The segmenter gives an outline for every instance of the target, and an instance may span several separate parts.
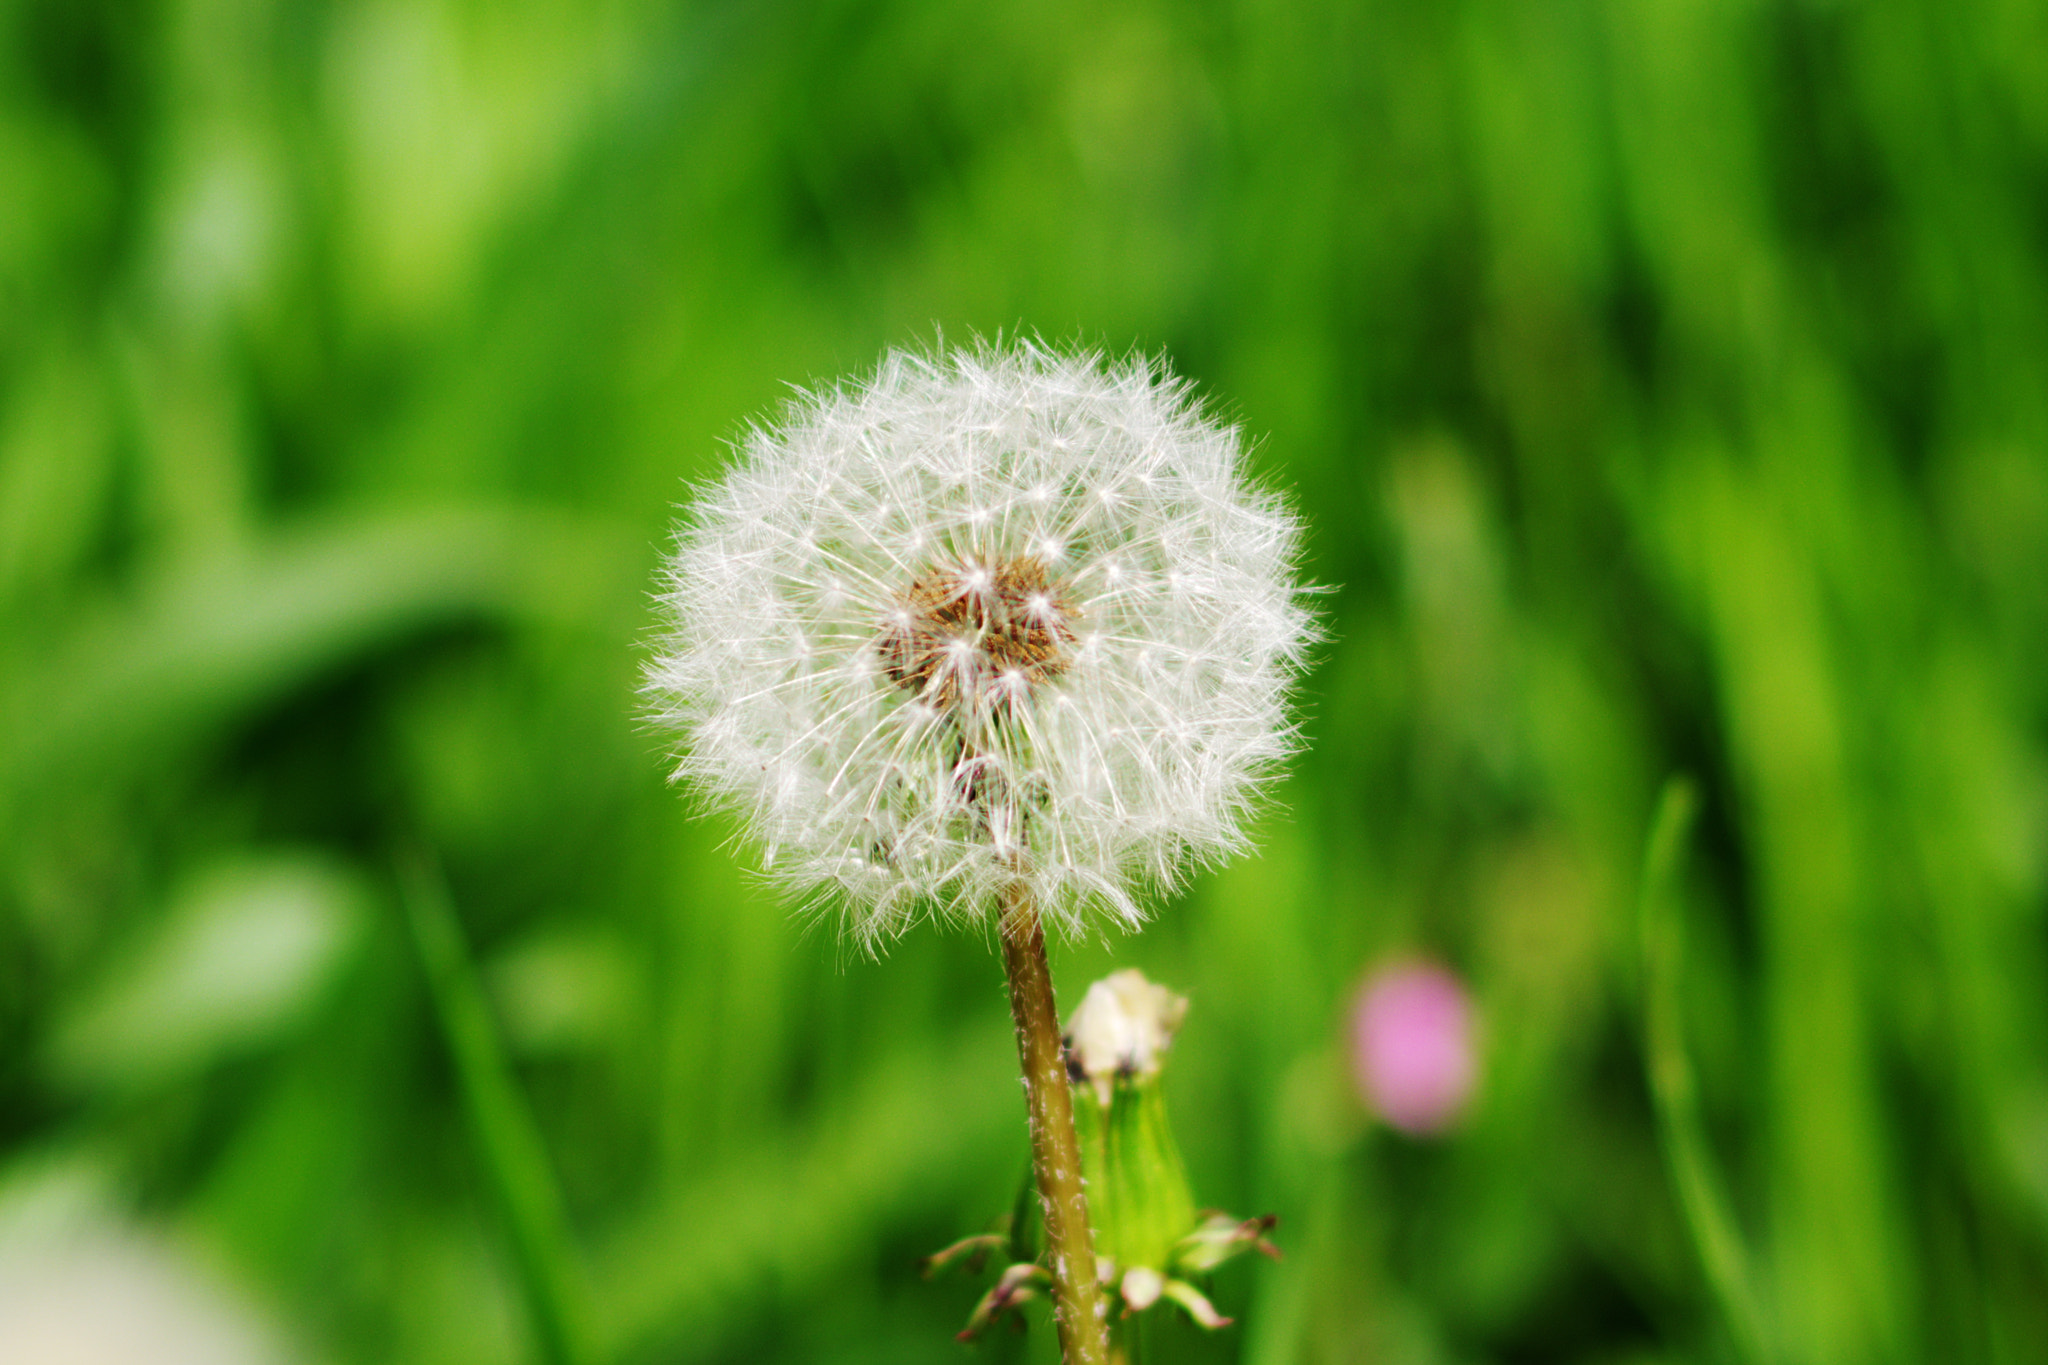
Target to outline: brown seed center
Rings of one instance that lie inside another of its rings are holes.
[[[1019,699],[1033,687],[1063,672],[1069,666],[1074,609],[1038,559],[1027,557],[996,563],[965,561],[931,570],[914,580],[882,627],[878,644],[883,665],[892,682],[947,711],[965,704],[980,709]]]

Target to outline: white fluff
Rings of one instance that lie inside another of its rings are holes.
[[[1237,851],[1248,802],[1294,741],[1285,696],[1310,632],[1292,572],[1298,526],[1278,498],[1243,481],[1239,432],[1206,419],[1184,384],[1143,359],[1115,364],[1026,344],[923,356],[891,351],[869,381],[795,399],[773,428],[752,430],[725,481],[703,494],[680,533],[661,593],[670,628],[647,678],[657,715],[685,735],[678,774],[743,815],[774,879],[844,911],[849,934],[869,949],[930,912],[958,921],[993,915],[1006,886],[1023,881],[1052,925],[1077,933],[1093,913],[1132,927],[1145,918],[1138,891],[1172,886],[1187,867]],[[997,617],[1052,658],[1032,671],[987,632]],[[990,577],[1021,563],[1041,587],[996,591]]]

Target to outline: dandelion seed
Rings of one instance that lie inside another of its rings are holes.
[[[1242,846],[1244,816],[1261,783],[1294,743],[1284,696],[1310,632],[1292,573],[1296,523],[1277,498],[1244,481],[1238,432],[1206,418],[1184,384],[1143,359],[1112,365],[1027,344],[923,356],[892,352],[869,380],[797,399],[775,425],[750,432],[733,471],[696,506],[664,575],[669,633],[648,677],[656,712],[685,735],[679,774],[742,814],[784,885],[843,909],[850,936],[871,949],[930,912],[959,922],[993,914],[1003,895],[1021,887],[1048,921],[1072,934],[1094,919],[1133,927],[1144,919],[1144,894]]]

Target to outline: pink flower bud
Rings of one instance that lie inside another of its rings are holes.
[[[1459,979],[1442,966],[1414,961],[1396,961],[1379,967],[1365,982],[1352,1015],[1352,1059],[1355,1078],[1365,1102],[1393,1127],[1417,1135],[1442,1133],[1456,1124],[1470,1101],[1477,1077],[1472,1010],[1468,994]]]

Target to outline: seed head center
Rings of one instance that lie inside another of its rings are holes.
[[[1019,699],[1032,688],[1064,672],[1071,661],[1074,610],[1040,560],[1029,556],[1000,562],[962,561],[929,570],[912,582],[881,627],[877,641],[884,668],[892,682],[945,711],[967,706],[979,709]]]

